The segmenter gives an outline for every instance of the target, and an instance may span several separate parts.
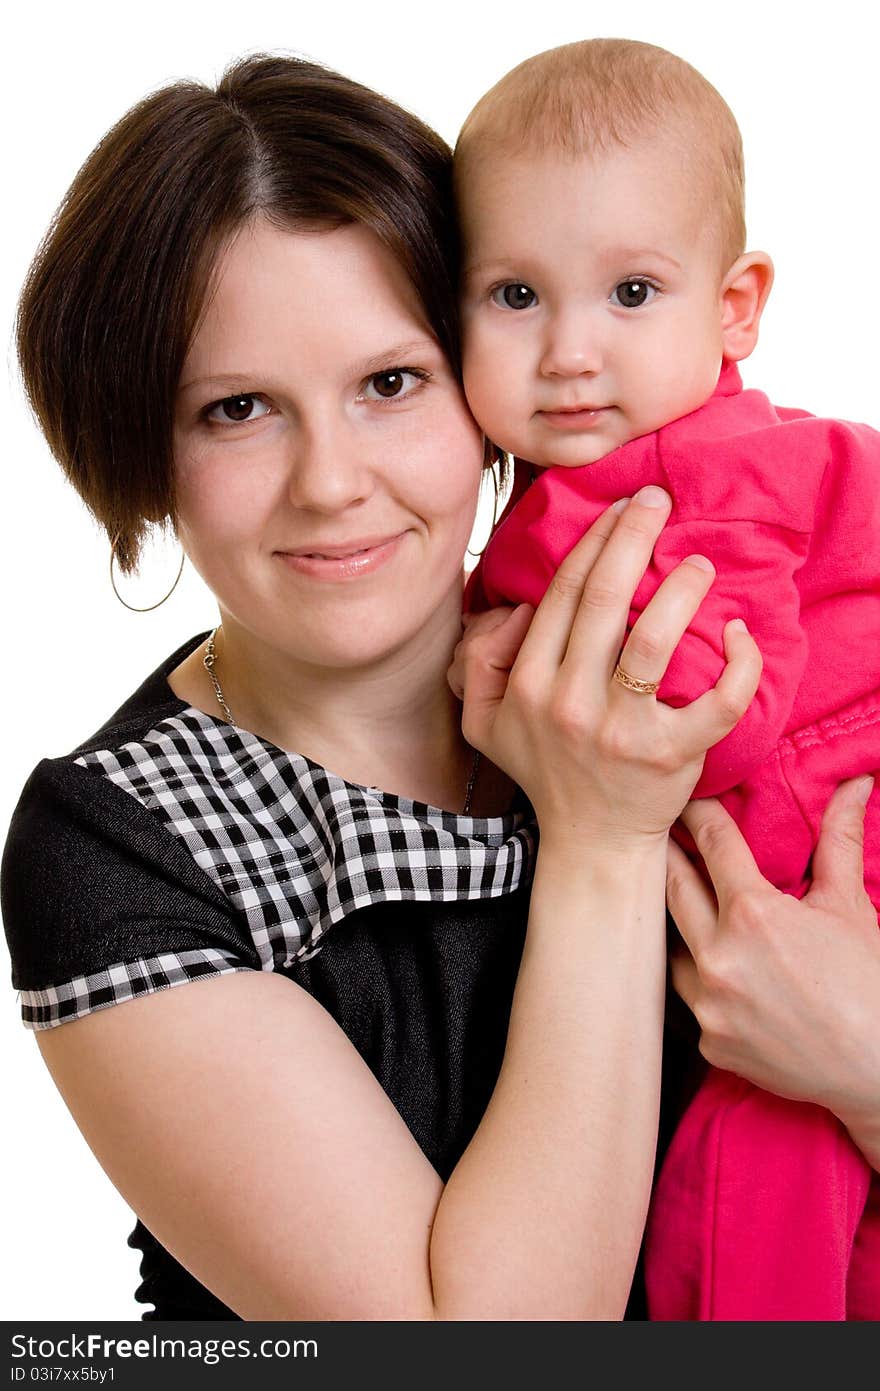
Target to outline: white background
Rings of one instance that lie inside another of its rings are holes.
[[[861,0],[792,4],[777,0],[718,6],[699,0],[513,3],[505,0],[372,4],[356,0],[201,2],[150,0],[142,6],[81,1],[76,5],[22,4],[4,21],[3,174],[6,209],[0,231],[0,318],[9,365],[3,376],[2,565],[5,656],[1,686],[4,739],[0,837],[25,779],[38,758],[63,753],[89,734],[175,645],[214,622],[210,597],[190,571],[167,606],[153,614],[131,615],[112,598],[106,544],[51,460],[25,409],[16,378],[11,342],[15,298],[32,253],[75,170],[109,125],[146,92],[177,76],[213,82],[229,59],[246,51],[282,49],[321,60],[409,105],[450,141],[478,96],[513,65],[539,49],[598,34],[639,38],[673,49],[700,68],[730,102],[743,130],[747,158],[749,244],[772,252],[778,271],[759,349],[744,367],[745,383],[762,386],[779,403],[880,424],[877,394],[878,120],[875,7]],[[3,1140],[0,1222],[4,1263],[0,1316],[6,1319],[135,1318],[136,1256],[124,1243],[134,1220],[83,1143],[41,1063],[33,1038],[21,1025],[9,985],[0,994]],[[139,605],[159,598],[175,570],[167,555],[153,557],[126,594]]]

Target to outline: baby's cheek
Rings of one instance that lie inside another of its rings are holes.
[[[658,342],[653,345],[652,364],[643,371],[644,401],[654,418],[649,423],[649,428],[654,429],[695,410],[710,397],[716,385],[721,363],[717,334],[709,334],[702,323],[683,316],[674,333],[670,333],[666,342]]]
[[[713,393],[717,380],[719,366],[710,356],[701,358],[692,358],[689,363],[683,363],[679,371],[671,377],[666,397],[674,402],[674,414],[670,418],[678,418],[694,411],[703,405]]]
[[[501,355],[491,333],[477,325],[466,328],[463,344],[463,379],[465,392],[470,409],[482,427],[486,429],[485,415],[498,413],[496,402],[504,398],[506,382],[500,364]]]
[[[523,415],[522,392],[518,390],[515,371],[500,370],[497,358],[477,353],[469,362],[465,359],[464,374],[465,392],[471,412],[484,433],[505,449],[516,453],[517,447],[511,436],[517,433],[517,423]]]

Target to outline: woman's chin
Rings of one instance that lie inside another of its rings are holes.
[[[380,667],[385,663],[399,658],[409,648],[421,650],[421,639],[426,624],[419,618],[389,623],[378,621],[374,610],[370,615],[341,615],[331,624],[316,626],[311,622],[305,629],[295,618],[285,638],[281,638],[278,645],[285,650],[293,663],[309,669],[340,673],[347,671],[352,673]]]

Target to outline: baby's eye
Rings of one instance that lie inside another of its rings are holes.
[[[518,310],[531,308],[538,303],[538,298],[535,292],[526,284],[511,282],[495,288],[491,294],[491,300],[500,307]]]
[[[359,397],[369,400],[386,400],[406,396],[427,379],[427,375],[411,369],[392,368],[372,375],[363,386]]]
[[[206,412],[206,418],[221,423],[244,423],[260,418],[269,413],[269,406],[256,394],[236,394],[223,399],[210,406]]]
[[[625,280],[619,283],[612,292],[611,298],[618,306],[626,308],[637,308],[649,302],[657,293],[657,287],[647,280],[639,277]]]

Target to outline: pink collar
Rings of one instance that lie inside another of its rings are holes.
[[[736,362],[724,358],[713,396],[731,396],[737,394],[743,390],[742,380]]]

